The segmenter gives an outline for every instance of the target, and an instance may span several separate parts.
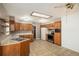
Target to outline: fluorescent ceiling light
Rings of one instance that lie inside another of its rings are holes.
[[[36,12],[32,12],[32,14],[30,15],[35,16],[45,18],[50,18],[51,16],[40,13]]]
[[[40,18],[39,23],[48,23],[49,22],[48,19],[41,19]]]
[[[28,16],[23,16],[25,17],[21,17],[20,20],[23,21],[31,21],[32,19],[32,18]]]

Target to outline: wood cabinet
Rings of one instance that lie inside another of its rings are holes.
[[[30,50],[30,41],[28,40],[29,41],[25,41],[20,44],[20,56],[29,56]]]
[[[23,31],[24,29],[24,24],[20,23],[20,30]]]
[[[2,50],[3,48],[3,54],[1,55],[6,56],[16,56],[20,55],[20,44],[14,44],[10,45],[7,45],[3,46]]]
[[[15,44],[7,45],[0,46],[0,56],[28,56],[30,52],[30,46],[29,48],[30,44],[30,41],[28,40],[20,42],[19,42]]]
[[[0,46],[0,56],[2,56],[3,52],[2,48],[4,47]]]
[[[47,25],[41,25],[40,27],[42,28],[43,27],[47,27]]]
[[[54,44],[55,44],[60,46],[61,44],[61,33],[54,33]]]
[[[61,21],[56,21],[54,24],[55,31],[54,36],[54,44],[61,46],[61,25]],[[59,32],[56,32],[56,30],[60,30]]]
[[[57,29],[61,29],[61,21],[58,21],[54,22],[54,28]]]
[[[47,24],[47,28],[50,29],[54,29],[54,23],[49,23],[51,24]]]
[[[15,23],[15,31],[20,31],[20,23]]]
[[[19,30],[24,31],[32,31],[32,24],[28,24],[18,23],[16,21],[15,26],[15,31],[21,31]]]
[[[28,31],[32,31],[32,24],[22,24],[21,22],[20,26],[20,30]]]
[[[31,30],[32,32],[32,24],[28,24],[27,26],[27,30]]]

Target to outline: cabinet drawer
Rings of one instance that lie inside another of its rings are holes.
[[[25,38],[32,38],[32,35],[24,35]]]
[[[61,33],[56,33],[55,32],[54,37],[60,37],[61,35]]]

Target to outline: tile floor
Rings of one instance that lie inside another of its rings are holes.
[[[79,56],[79,53],[66,48],[63,48],[54,44],[51,43],[43,40],[35,40],[35,41],[31,43],[30,50],[30,56]]]

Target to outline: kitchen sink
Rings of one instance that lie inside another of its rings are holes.
[[[13,38],[10,40],[21,41],[25,39],[22,38]]]

